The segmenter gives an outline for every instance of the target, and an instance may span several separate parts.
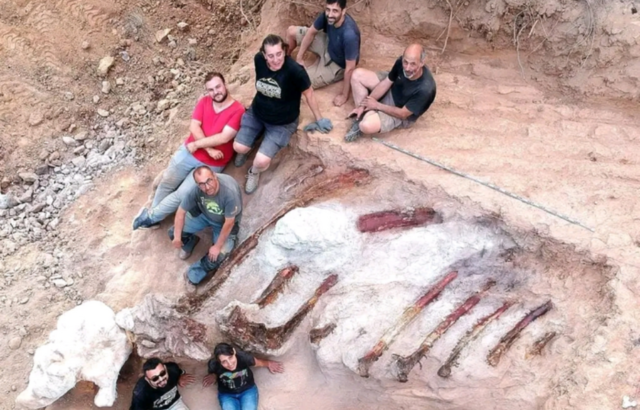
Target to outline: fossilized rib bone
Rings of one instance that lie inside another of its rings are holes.
[[[310,331],[310,342],[317,345],[320,341],[327,337],[327,336],[333,332],[337,326],[335,323],[331,323],[321,328],[315,328]]]
[[[275,301],[291,278],[299,271],[298,266],[289,266],[277,272],[278,273],[269,285],[255,303],[261,308],[265,307]]]
[[[415,209],[383,211],[360,216],[357,222],[357,227],[360,232],[377,232],[390,229],[402,227],[413,227],[428,224],[442,223],[442,219],[432,208],[415,208]]]
[[[548,332],[543,336],[540,339],[536,340],[528,350],[525,356],[528,359],[534,356],[541,355],[544,348],[547,344],[557,336],[557,332],[553,331]]]
[[[451,313],[428,335],[417,350],[409,356],[403,357],[396,357],[393,365],[396,371],[396,377],[401,382],[406,382],[408,379],[408,375],[413,368],[430,350],[434,344],[452,325],[456,323],[459,318],[466,314],[479,303],[481,299],[488,290],[495,285],[495,282],[491,281],[485,285],[483,289],[477,292]]]
[[[446,378],[450,376],[452,367],[457,366],[457,360],[462,351],[468,344],[474,340],[485,330],[488,325],[498,318],[508,309],[513,305],[513,302],[505,302],[501,307],[489,315],[482,318],[465,334],[455,346],[446,362],[444,364],[438,371],[438,375],[441,377]]]
[[[552,309],[553,305],[551,301],[547,301],[546,303],[540,306],[529,313],[510,331],[506,335],[502,337],[500,341],[489,353],[487,357],[488,363],[492,366],[497,366],[502,356],[518,338],[522,331],[531,323],[541,316],[545,314]]]
[[[313,200],[324,199],[337,194],[342,190],[369,183],[371,178],[367,170],[360,169],[350,169],[345,172],[333,177],[329,177],[307,188],[300,194],[290,201],[276,214],[272,218],[259,228],[241,244],[233,250],[231,254],[221,265],[210,282],[200,288],[197,295],[188,295],[181,298],[177,305],[178,312],[192,314],[198,311],[204,302],[212,296],[226,281],[230,275],[233,268],[241,263],[248,254],[257,246],[259,239],[263,232],[273,226],[283,216],[294,208],[305,206]]]
[[[458,273],[454,271],[449,273],[411,306],[406,309],[394,326],[387,330],[375,346],[361,358],[358,361],[358,372],[361,377],[368,377],[368,371],[373,362],[377,361],[378,359],[393,341],[400,331],[407,325],[429,304],[438,296],[447,285],[457,277]]]
[[[226,324],[227,332],[232,340],[240,346],[253,351],[262,352],[269,350],[277,350],[286,342],[293,332],[306,316],[313,308],[321,296],[334,286],[337,282],[337,275],[333,274],[324,280],[310,299],[301,306],[288,322],[281,326],[273,328],[267,328],[264,323],[258,323],[250,322],[240,307],[236,306],[231,313]]]

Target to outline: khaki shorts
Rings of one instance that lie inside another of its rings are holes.
[[[405,119],[405,120],[392,116],[380,111],[377,111],[378,116],[379,115],[381,123],[381,128],[380,133],[386,133],[391,131],[397,128],[407,128],[413,125],[416,122]],[[380,103],[391,106],[396,106],[393,98],[391,90],[390,90],[380,99]],[[389,71],[378,71],[376,73],[380,81],[388,77]]]
[[[344,76],[344,69],[332,61],[328,52],[328,38],[325,32],[318,32],[308,50],[319,56],[318,60],[311,66],[306,68],[314,89],[320,88],[342,80]],[[308,27],[296,27],[296,43],[300,45],[304,36],[307,33]]]

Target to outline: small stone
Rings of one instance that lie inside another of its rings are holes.
[[[78,145],[78,143],[73,137],[69,136],[63,136],[62,138],[63,142],[65,145],[74,147]]]
[[[107,94],[109,93],[111,89],[111,85],[109,81],[103,81],[102,84],[101,92],[105,94]]]
[[[183,21],[182,21],[178,23],[177,26],[179,29],[185,31],[189,26],[189,24]]]
[[[634,409],[637,405],[637,401],[636,401],[625,395],[624,397],[623,395],[622,408],[624,409],[631,408],[633,407]]]
[[[188,40],[188,44],[191,45],[197,45],[197,39],[193,38],[189,38]]]
[[[16,385],[12,385],[11,388],[11,389],[13,392],[17,391],[17,387]]]
[[[171,103],[169,100],[163,99],[159,101],[158,102],[156,108],[156,112],[160,113],[164,111],[169,108]]]
[[[109,70],[112,66],[114,64],[115,60],[112,56],[106,56],[101,59],[98,66],[97,71],[98,75],[102,77],[106,76]]]
[[[86,161],[86,160],[83,156],[79,156],[74,158],[70,161],[78,168],[79,168],[83,167]]]
[[[41,113],[35,112],[33,114],[32,112],[28,120],[28,121],[31,126],[36,126],[42,123],[44,119],[43,115]]]
[[[98,95],[94,95],[93,98],[93,103],[96,104],[100,101],[100,97]]]
[[[109,115],[109,111],[102,109],[98,109],[97,112],[101,117],[108,117]]]
[[[162,29],[164,30],[159,30],[155,33],[155,37],[157,42],[160,43],[168,36],[171,31],[171,29]]]
[[[98,146],[98,150],[101,154],[105,152],[113,144],[108,140],[106,139],[101,141],[99,147]]]
[[[128,62],[130,60],[130,56],[126,50],[120,52],[120,55],[123,60],[123,61]]]
[[[19,304],[25,304],[29,301],[29,297],[26,297],[22,299],[19,302]]]
[[[54,285],[55,286],[59,288],[63,288],[67,286],[67,282],[65,280],[61,279],[56,279],[52,281]]]
[[[81,48],[84,50],[86,50],[90,48],[90,43],[86,40],[84,40],[81,44]]]
[[[116,79],[116,84],[117,86],[121,86],[124,85],[124,79],[119,77],[119,78]]]
[[[38,180],[40,178],[35,173],[31,172],[24,172],[18,174],[22,181],[28,184],[32,184]]]
[[[3,177],[1,181],[0,182],[0,187],[1,189],[5,189],[9,187],[11,183],[11,180],[7,177]]]
[[[177,45],[176,41],[170,41],[168,44],[169,47],[173,48],[177,47]]]
[[[75,99],[75,95],[71,92],[65,92],[64,95],[65,99],[71,101]]]
[[[18,201],[9,193],[5,194],[0,194],[0,209],[10,209],[18,205]]]
[[[46,206],[46,204],[44,203],[40,203],[33,205],[29,212],[35,214],[41,212]]]
[[[74,123],[75,124],[71,124],[68,129],[68,132],[74,132],[77,127],[78,126]]]
[[[80,132],[74,136],[74,139],[77,141],[83,141],[87,139],[88,134],[86,131],[82,131]]]
[[[59,159],[60,157],[60,153],[57,151],[53,151],[49,156],[49,161],[55,161]]]
[[[22,338],[18,337],[13,337],[15,338],[10,339],[9,344],[9,348],[13,350],[16,350],[20,348],[22,342]]]
[[[49,166],[46,164],[40,164],[42,165],[38,165],[35,170],[35,173],[40,176],[40,175],[44,175],[48,172]]]

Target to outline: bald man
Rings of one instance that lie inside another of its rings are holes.
[[[430,70],[425,66],[426,52],[420,44],[412,44],[406,48],[402,56],[398,58],[390,72],[376,72],[358,67],[354,72],[351,79],[351,85],[353,97],[356,108],[348,116],[353,119],[353,124],[345,136],[345,141],[350,142],[354,141],[364,134],[386,133],[397,128],[406,128],[412,126],[419,117],[426,112],[435,99],[436,93],[436,85]]]
[[[191,292],[195,291],[195,286],[205,279],[208,274],[214,273],[222,262],[235,246],[242,212],[242,199],[241,190],[237,182],[229,175],[215,173],[207,166],[200,166],[194,170],[193,176],[197,187],[184,196],[176,213],[174,226],[169,229],[169,236],[176,248],[181,249],[179,257],[184,260],[190,257],[200,239],[194,234],[211,226],[212,230],[212,245],[204,256],[197,262],[190,266],[185,276],[187,291]]]

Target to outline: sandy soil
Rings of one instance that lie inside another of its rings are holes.
[[[247,200],[246,236],[278,208],[276,192],[311,153],[328,166],[358,165],[370,169],[380,181],[363,198],[384,198],[405,205],[405,194],[388,188],[402,183],[411,202],[421,198],[449,219],[472,223],[489,218],[524,250],[523,263],[543,284],[563,290],[562,312],[571,320],[586,301],[601,309],[588,317],[582,339],[574,340],[571,325],[564,330],[569,333],[543,360],[561,361],[563,371],[548,375],[550,384],[540,390],[541,402],[524,404],[522,408],[611,408],[618,405],[623,395],[639,395],[634,364],[638,360],[636,327],[638,246],[640,242],[640,210],[634,205],[640,178],[636,140],[640,135],[637,115],[639,46],[635,43],[640,22],[627,2],[597,9],[597,30],[591,35],[587,6],[575,10],[561,2],[532,28],[539,9],[554,2],[533,2],[524,19],[510,1],[493,1],[487,10],[454,4],[455,13],[446,52],[441,54],[449,12],[444,2],[430,2],[427,11],[412,13],[395,8],[389,2],[372,0],[358,3],[352,10],[367,37],[360,66],[387,69],[409,41],[420,37],[429,49],[428,61],[438,84],[438,101],[413,129],[391,133],[385,140],[476,176],[577,219],[595,231],[589,232],[493,191],[366,140],[347,145],[341,140],[348,123],[341,121],[352,106],[331,107],[336,85],[318,92],[321,110],[334,120],[335,130],[327,136],[297,136],[294,149],[283,152],[257,194]],[[100,107],[120,109],[137,87],[103,96],[95,69],[102,56],[128,50],[134,60],[127,67],[118,61],[112,75],[145,79],[154,53],[172,53],[154,44],[153,33],[188,18],[205,54],[207,33],[222,14],[207,15],[208,2],[172,1],[155,8],[146,2],[106,4],[86,0],[61,2],[58,8],[43,2],[8,1],[0,4],[0,55],[7,60],[0,73],[0,110],[2,175],[12,179],[16,172],[36,165],[43,145],[49,151],[60,145],[60,134],[72,124],[89,129],[97,119],[92,95],[101,95]],[[12,409],[15,396],[25,387],[33,351],[53,328],[56,316],[74,305],[62,290],[41,288],[37,281],[42,251],[61,253],[61,271],[73,278],[83,299],[99,298],[117,309],[136,304],[148,291],[177,296],[182,293],[180,274],[187,264],[176,259],[162,231],[130,233],[130,220],[150,194],[151,181],[185,134],[190,105],[178,106],[178,117],[146,151],[153,157],[149,162],[119,171],[97,182],[96,189],[78,200],[66,213],[57,243],[34,244],[1,262],[6,278],[0,290],[2,301],[0,363],[6,371],[0,377],[3,392],[0,409]],[[264,409],[301,407],[312,393],[323,408],[413,408],[416,398],[424,397],[421,381],[401,388],[390,382],[361,379],[348,371],[323,375],[313,352],[299,338],[282,359],[298,384],[283,389],[282,380],[258,371]],[[290,3],[266,1],[259,32],[280,31],[290,23],[306,24],[317,8]],[[249,103],[253,92],[249,62],[259,36],[246,32],[247,53],[226,57],[228,63],[239,57],[230,77],[237,80],[231,91],[244,103]],[[92,409],[93,387],[82,383],[51,409]],[[217,407],[213,393],[194,386],[183,392],[192,409]],[[139,363],[134,360],[124,372],[117,409],[126,409]],[[431,387],[454,409],[459,395],[455,385]],[[514,20],[523,37],[524,79],[512,39]],[[140,19],[145,23],[137,28],[140,39],[123,48],[120,42],[137,34],[125,30]],[[21,334],[21,348],[10,351],[8,341]],[[43,122],[27,127],[33,111],[42,115]],[[559,53],[573,42],[580,45],[568,55]],[[202,364],[186,363],[195,373],[203,374]],[[25,276],[9,281],[6,274],[16,271]],[[305,106],[301,123],[308,123],[311,115]],[[506,378],[499,387],[509,391],[512,380]],[[84,39],[92,44],[86,51],[80,47]],[[207,58],[202,62],[215,66],[218,60]],[[69,90],[75,95],[71,102],[63,93]],[[542,360],[532,368],[544,368]],[[240,181],[243,172],[233,171]]]

